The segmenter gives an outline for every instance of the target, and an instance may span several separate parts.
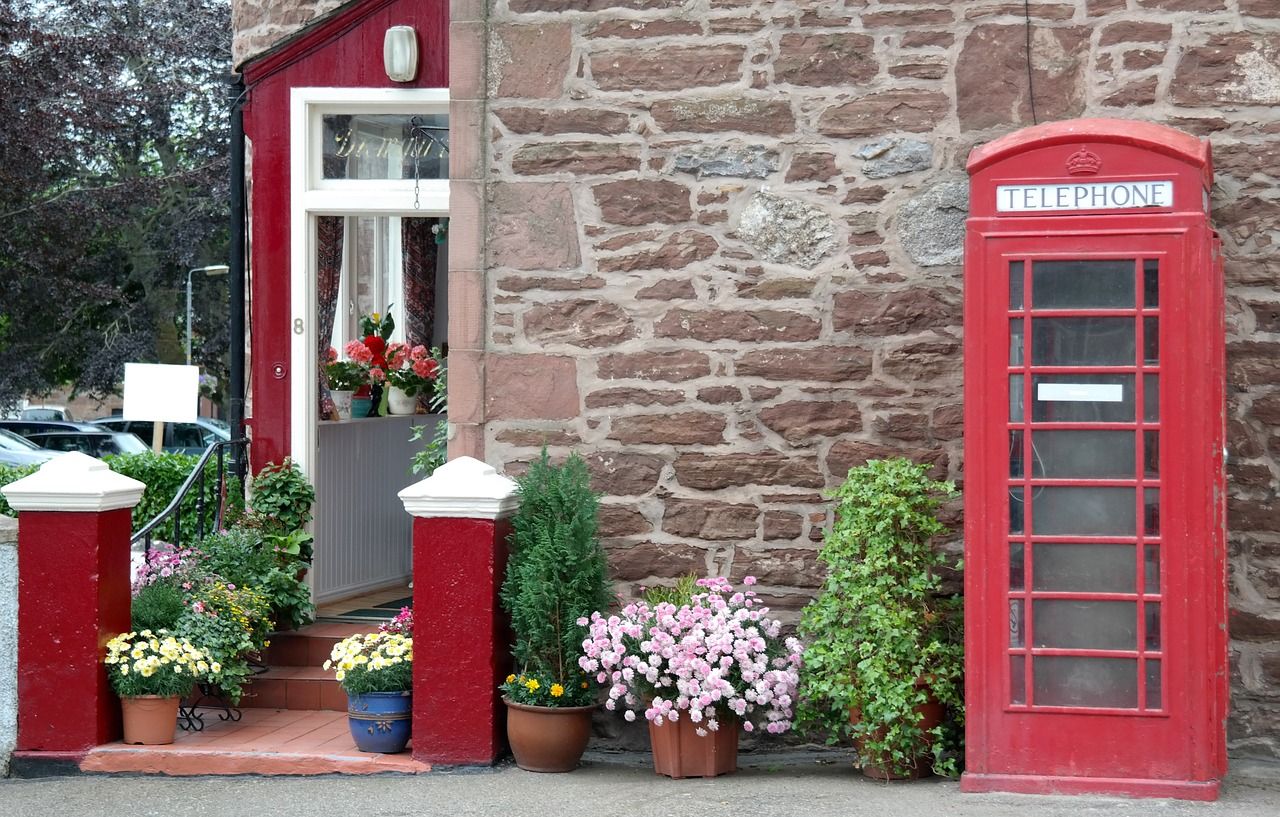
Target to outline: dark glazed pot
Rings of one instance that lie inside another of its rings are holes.
[[[591,736],[591,714],[596,706],[562,707],[541,707],[516,703],[504,697],[507,708],[507,729],[508,741],[518,767],[531,772],[566,772],[574,770],[579,764]]]
[[[412,716],[412,699],[410,691],[400,692],[374,692],[359,694],[348,693],[348,719],[349,729],[358,750],[364,752],[388,754],[403,752],[411,736]]]
[[[649,729],[656,773],[674,778],[713,777],[736,771],[739,736],[739,726],[736,718],[728,717],[719,719],[719,730],[712,731],[701,724],[691,722],[686,711],[677,722],[665,721],[660,727],[649,721]],[[697,735],[700,726],[706,734]]]

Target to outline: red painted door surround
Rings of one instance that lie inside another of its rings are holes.
[[[1212,169],[1208,143],[1159,125],[1113,120],[1077,120],[1029,128],[979,148],[970,156],[971,198],[965,265],[965,473],[967,748],[963,791],[1080,792],[1214,799],[1226,767],[1224,723],[1227,704],[1224,467],[1224,311],[1222,269],[1206,209]]]
[[[290,255],[290,95],[293,88],[448,88],[448,0],[370,0],[353,4],[243,67],[247,96],[244,112],[245,131],[252,148],[250,253],[252,350],[250,364],[251,402],[251,465],[255,472],[269,462],[280,462],[289,453],[290,425],[291,260]],[[389,81],[383,67],[383,37],[388,27],[407,24],[417,31],[420,53],[418,78],[410,84]]]

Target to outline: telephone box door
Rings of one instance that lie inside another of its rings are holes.
[[[986,237],[982,249],[984,275],[965,281],[983,290],[967,304],[986,313],[967,316],[966,326],[1003,327],[967,344],[967,365],[966,490],[981,493],[990,511],[968,533],[984,526],[979,541],[968,541],[968,571],[981,571],[967,626],[981,628],[979,655],[969,655],[969,685],[980,684],[982,720],[969,730],[985,747],[983,765],[1065,782],[1080,777],[1145,781],[1202,779],[1206,775],[1188,741],[1197,734],[1211,683],[1203,670],[1213,646],[1202,614],[1214,604],[1201,596],[1202,577],[1219,557],[1210,538],[1195,534],[1213,528],[1214,506],[1192,473],[1212,457],[1213,395],[1194,385],[1212,382],[1205,372],[1212,349],[1196,348],[1198,330],[1190,317],[1216,302],[1212,277],[1187,274],[1201,265],[1192,248],[1211,241],[1180,231],[1165,235]]]

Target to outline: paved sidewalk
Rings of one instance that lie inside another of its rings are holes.
[[[803,817],[807,815],[841,817],[1028,817],[1121,817],[1277,817],[1280,813],[1280,765],[1237,764],[1219,803],[1205,804],[1158,800],[1138,801],[1101,798],[1000,795],[961,795],[955,782],[934,780],[889,785],[868,781],[845,764],[759,765],[754,764],[732,776],[711,780],[667,780],[638,765],[596,761],[568,775],[535,775],[507,766],[491,770],[433,772],[417,776],[282,778],[251,777],[189,778],[86,776],[32,780],[0,780],[0,815],[7,817],[96,817],[100,815],[232,817],[273,817],[280,815],[379,817],[415,817],[422,815],[521,817],[604,817],[615,814],[630,817]]]

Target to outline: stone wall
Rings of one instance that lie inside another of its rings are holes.
[[[0,516],[0,778],[8,774],[10,756],[15,745],[17,733],[17,616],[18,608],[17,519]]]
[[[1022,2],[969,1],[495,0],[487,7],[487,348],[482,413],[486,459],[517,472],[545,441],[555,454],[583,451],[605,497],[603,524],[614,569],[627,591],[690,571],[759,576],[769,603],[793,616],[821,579],[814,555],[831,515],[819,492],[869,456],[905,454],[934,464],[938,473],[961,477],[961,268],[967,156],[972,147],[1032,122]],[[1280,172],[1280,5],[1272,0],[1067,0],[1030,3],[1034,105],[1039,122],[1087,115],[1150,119],[1211,138],[1218,168],[1212,211],[1226,246],[1229,295],[1231,456],[1231,574],[1234,687],[1230,739],[1235,753],[1280,757],[1280,435],[1280,306],[1276,180]]]
[[[929,462],[941,476],[961,477],[961,240],[967,207],[964,163],[971,148],[1034,121],[1058,119],[1101,115],[1159,121],[1212,140],[1217,170],[1212,213],[1224,240],[1228,285],[1232,668],[1231,747],[1236,754],[1280,757],[1280,267],[1272,246],[1280,237],[1280,115],[1280,2],[1268,0],[1032,0],[1030,94],[1023,3],[974,0],[451,0],[454,229],[450,232],[453,453],[473,453],[516,472],[546,443],[557,456],[579,449],[606,495],[602,525],[623,592],[692,571],[759,576],[768,602],[792,619],[820,581],[815,555],[831,512],[821,493],[867,457],[903,454]],[[328,0],[234,0],[237,64],[339,4]]]

